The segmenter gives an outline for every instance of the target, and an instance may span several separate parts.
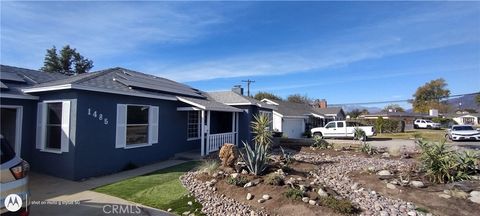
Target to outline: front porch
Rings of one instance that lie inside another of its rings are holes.
[[[192,105],[194,107],[180,107],[176,109],[179,111],[194,112],[198,113],[198,120],[195,124],[198,124],[198,128],[193,125],[192,129],[189,127],[188,133],[192,132],[196,133],[198,129],[200,144],[200,155],[204,156],[219,150],[225,143],[230,143],[238,146],[239,118],[239,114],[242,110],[225,105],[219,106],[219,104],[213,104],[216,106],[212,106],[213,101],[208,101],[208,104],[199,104],[199,102],[204,102],[204,100],[182,98],[182,102]]]

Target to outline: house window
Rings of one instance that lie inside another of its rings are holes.
[[[201,131],[200,133],[201,126],[201,123],[200,118],[199,111],[190,111],[188,112],[187,127],[187,139],[196,139],[200,138]]]
[[[148,144],[148,139],[149,117],[149,106],[127,105],[127,114],[126,137],[126,145],[144,144]]]
[[[46,140],[45,147],[46,149],[59,150],[61,149],[62,127],[62,102],[56,102],[52,103],[47,103],[46,133]]]
[[[44,152],[57,153],[68,152],[70,141],[70,124],[74,125],[76,121],[76,117],[72,118],[71,113],[76,113],[76,99],[71,99],[73,100],[49,101],[39,102],[37,108],[36,143],[36,149],[39,149]]]

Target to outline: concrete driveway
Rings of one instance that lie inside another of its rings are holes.
[[[50,216],[63,215],[83,216],[88,215],[169,215],[173,215],[167,212],[138,204],[119,198],[91,191],[91,189],[101,186],[148,173],[185,162],[180,160],[170,160],[135,169],[97,178],[93,178],[85,181],[79,182],[67,180],[37,173],[31,172],[29,176],[31,197],[29,199],[30,203],[30,215],[35,216],[42,216],[46,215]]]

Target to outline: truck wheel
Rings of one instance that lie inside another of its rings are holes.
[[[313,134],[313,137],[318,137],[323,139],[323,134],[319,132],[317,132]]]
[[[428,125],[427,124],[427,129],[432,129],[432,126]]]
[[[415,123],[414,125],[414,129],[418,129],[418,127]]]

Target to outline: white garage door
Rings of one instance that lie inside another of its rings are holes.
[[[283,133],[287,135],[289,139],[290,138],[301,138],[302,134],[304,131],[304,119],[284,119],[283,124]]]

